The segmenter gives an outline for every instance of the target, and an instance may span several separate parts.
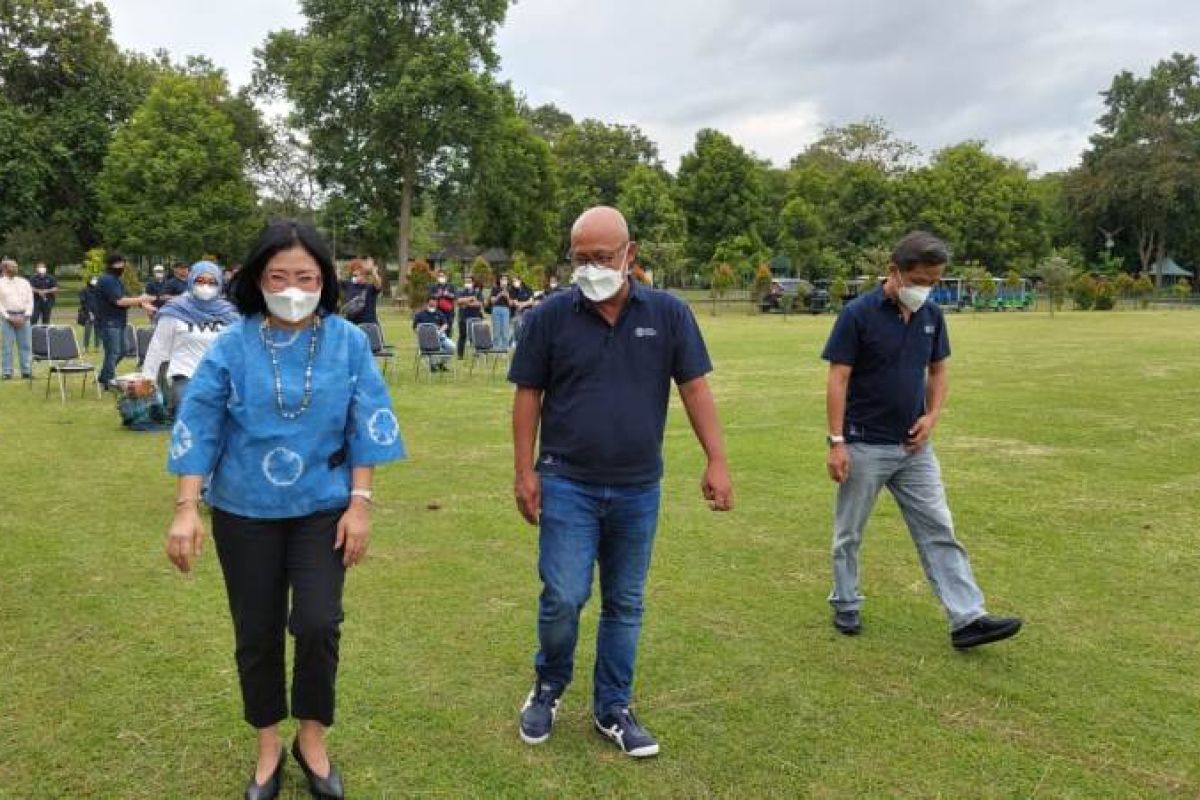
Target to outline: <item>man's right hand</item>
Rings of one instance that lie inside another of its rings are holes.
[[[540,477],[536,471],[529,470],[517,473],[514,483],[514,495],[518,510],[529,524],[537,525],[540,518],[541,508],[541,484]]]
[[[829,449],[827,460],[827,468],[830,476],[833,481],[840,484],[846,481],[850,475],[851,463],[849,452],[845,444],[836,444]]]

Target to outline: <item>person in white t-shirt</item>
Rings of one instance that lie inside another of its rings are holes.
[[[172,413],[177,411],[181,404],[187,383],[209,348],[223,330],[239,318],[236,308],[222,296],[222,270],[217,264],[202,260],[193,265],[189,271],[187,292],[173,299],[161,308],[142,368],[144,374],[157,378],[161,365],[167,363]]]

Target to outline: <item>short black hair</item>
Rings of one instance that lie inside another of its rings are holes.
[[[267,264],[276,254],[297,247],[303,248],[318,264],[322,277],[322,288],[319,308],[330,314],[338,310],[339,290],[336,270],[330,249],[312,225],[292,218],[270,221],[263,230],[231,283],[230,295],[233,302],[243,316],[266,313],[266,305],[260,286],[262,274]]]
[[[113,268],[116,264],[125,262],[126,259],[122,255],[114,253],[108,256],[107,257],[105,262],[107,270]]]
[[[951,256],[949,248],[944,241],[930,233],[923,231],[912,231],[899,240],[893,249],[890,260],[902,271],[909,271],[920,266],[940,266],[948,264]]]

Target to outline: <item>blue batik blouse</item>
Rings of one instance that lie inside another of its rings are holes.
[[[213,344],[191,377],[172,435],[167,468],[172,474],[206,476],[206,501],[214,507],[240,516],[271,519],[298,517],[345,507],[349,501],[352,469],[405,458],[405,448],[387,390],[364,333],[338,316],[323,317],[318,334],[310,405],[297,419],[287,419],[279,411],[272,358],[263,340],[263,316],[256,315],[231,325]],[[295,413],[302,403],[313,328],[289,331],[267,327],[279,364],[284,410]]]

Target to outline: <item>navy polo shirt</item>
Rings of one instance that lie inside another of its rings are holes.
[[[127,323],[127,308],[117,305],[117,301],[125,297],[126,293],[120,278],[116,277],[113,273],[107,271],[99,276],[96,288],[99,296],[96,311],[97,323],[99,327],[124,327]]]
[[[518,386],[543,390],[537,471],[587,483],[634,486],[659,481],[663,470],[661,450],[672,380],[681,385],[711,372],[712,366],[700,330],[689,307],[677,297],[632,283],[628,302],[612,328],[576,288],[555,294],[525,316],[525,327],[507,378]]]
[[[879,288],[848,303],[837,319],[822,355],[826,361],[852,366],[843,431],[848,441],[872,444],[904,444],[911,426],[925,413],[926,376],[928,365],[949,358],[950,348],[943,312],[936,303],[926,302],[905,324],[898,305]]]

